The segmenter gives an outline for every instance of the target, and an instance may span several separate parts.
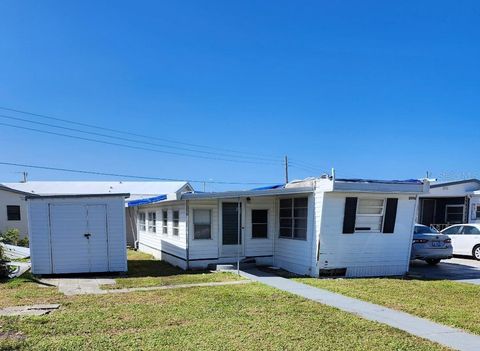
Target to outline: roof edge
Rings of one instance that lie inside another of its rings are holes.
[[[99,194],[95,193],[97,194],[71,194],[49,195],[44,195],[30,194],[25,197],[27,200],[32,199],[39,199],[60,198],[82,198],[103,197],[121,197],[126,198],[130,197],[130,193],[111,193]]]
[[[463,184],[468,183],[472,183],[470,182],[476,183],[480,185],[480,180],[475,178],[469,178],[471,179],[460,180],[456,181],[444,182],[430,185],[430,188],[435,188],[447,186]]]

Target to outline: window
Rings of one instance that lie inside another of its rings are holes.
[[[462,233],[468,235],[480,235],[480,231],[477,227],[471,226],[463,226]]]
[[[20,221],[21,219],[20,210],[20,206],[14,205],[7,205],[7,220],[14,221]]]
[[[145,213],[141,212],[138,214],[139,230],[142,231],[146,231],[146,217]]]
[[[355,223],[355,232],[382,232],[384,214],[385,206],[385,199],[358,199]]]
[[[476,207],[476,219],[480,220],[480,204],[477,204]]]
[[[199,209],[194,209],[193,212],[194,235],[194,239],[211,239],[211,210]]]
[[[179,212],[180,211],[176,210],[174,211],[173,212],[173,235],[178,236],[179,234]]]
[[[162,213],[162,233],[164,234],[168,234],[168,212],[167,210],[163,210]]]
[[[453,226],[448,228],[447,228],[442,231],[441,233],[443,234],[452,235],[459,234],[461,230],[462,226]]]
[[[151,232],[155,233],[156,231],[156,213],[154,212],[149,212],[148,215],[148,231]]]
[[[252,210],[251,215],[252,213],[252,238],[267,238],[268,236],[268,210]]]
[[[280,237],[287,238],[302,239],[306,239],[307,226],[308,198],[280,199]]]
[[[416,225],[414,228],[414,234],[437,234],[439,233],[438,230],[432,227],[427,226],[423,225]]]
[[[464,206],[462,205],[446,205],[445,212],[445,222],[448,224],[459,224],[464,222],[463,217],[464,219]]]

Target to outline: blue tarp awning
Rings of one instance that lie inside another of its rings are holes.
[[[250,190],[255,191],[276,189],[284,187],[285,184],[276,184],[278,185],[273,185],[261,187],[255,188]]]
[[[140,199],[127,202],[128,207],[130,207],[148,204],[154,203],[166,200],[167,199],[167,195],[161,195],[157,196],[148,198]]]

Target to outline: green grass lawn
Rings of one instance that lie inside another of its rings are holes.
[[[124,288],[145,287],[197,283],[220,282],[239,280],[244,279],[234,273],[201,271],[184,271],[163,261],[156,260],[150,255],[138,251],[128,250],[128,271],[125,277],[120,277],[115,279],[117,284],[113,285],[106,285],[102,287],[106,289]]]
[[[11,306],[25,305],[37,303],[52,303],[60,301],[64,299],[64,295],[58,292],[57,288],[40,284],[30,273],[25,273],[21,277],[6,281],[0,281],[0,308]]]
[[[360,299],[410,313],[417,316],[427,318],[439,323],[467,330],[476,334],[480,334],[480,286],[449,281],[406,280],[389,278],[353,279],[330,279],[298,278],[294,280],[352,297]]]
[[[245,285],[191,288],[121,294],[99,295],[88,295],[60,298],[61,308],[52,314],[38,317],[0,317],[0,350],[183,350],[383,350],[447,350],[438,345],[415,337],[390,327],[362,319],[353,315],[255,283]],[[18,281],[15,289],[22,290],[27,282]],[[29,299],[45,299],[44,295]]]

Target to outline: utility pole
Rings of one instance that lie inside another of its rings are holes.
[[[286,154],[284,159],[285,165],[285,183],[288,183],[289,182],[288,169],[288,157]]]
[[[22,174],[23,179],[19,182],[23,183],[26,183],[28,178],[28,172],[24,171],[22,172],[16,172]]]

